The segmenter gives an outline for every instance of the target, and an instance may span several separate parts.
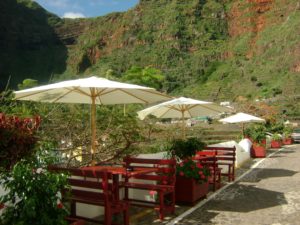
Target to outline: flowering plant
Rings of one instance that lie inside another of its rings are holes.
[[[17,162],[24,158],[32,156],[34,153],[34,147],[38,140],[35,134],[40,124],[40,118],[39,116],[32,118],[26,118],[22,119],[18,117],[14,116],[7,116],[1,112],[0,115],[0,169],[8,170],[12,168]]]
[[[180,176],[183,176],[187,178],[192,178],[196,180],[197,182],[202,183],[208,181],[208,177],[211,173],[209,168],[203,166],[201,163],[193,161],[192,159],[186,159],[179,163],[176,168],[176,174]]]
[[[63,206],[61,191],[68,188],[67,180],[68,176],[62,173],[55,173],[47,169],[48,163],[57,161],[53,156],[49,156],[49,149],[44,149],[48,146],[44,146],[30,159],[23,159],[14,165],[11,171],[0,174],[0,185],[2,185],[7,192],[4,195],[0,196],[0,202],[6,205],[3,212],[0,216],[0,225],[22,224],[39,225],[67,225],[65,218],[68,214],[67,209]]]

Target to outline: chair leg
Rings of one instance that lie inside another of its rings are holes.
[[[218,188],[221,188],[221,171],[219,171],[218,174]]]
[[[236,180],[235,179],[235,164],[233,164],[232,175],[232,181]]]
[[[127,201],[128,201],[129,196],[128,192],[128,188],[126,187],[125,186],[125,190],[124,193],[125,191],[124,196],[124,200]]]
[[[124,210],[123,213],[123,224],[125,225],[129,225],[129,212],[128,208]]]
[[[231,165],[229,165],[228,168],[228,181],[231,182]]]
[[[164,195],[160,190],[159,195],[159,201],[160,205],[159,210],[159,219],[162,220],[164,219],[164,207],[165,209],[164,204]]]
[[[171,205],[172,203],[171,208],[171,213],[174,214],[175,212],[175,200],[176,202],[175,194],[175,190],[171,193],[172,197],[172,200]]]
[[[112,216],[111,209],[105,208],[104,217],[104,225],[111,225],[112,223]]]
[[[70,211],[71,217],[75,217],[76,215],[76,202],[72,201],[71,202]]]

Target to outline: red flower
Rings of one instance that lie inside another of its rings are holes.
[[[179,174],[180,176],[184,176],[184,172],[181,171]]]
[[[203,175],[203,171],[199,171],[198,173],[199,175]]]
[[[183,167],[184,165],[184,163],[182,161],[179,165],[181,166],[179,167]]]
[[[199,163],[197,163],[197,168],[202,169],[204,167]]]
[[[200,178],[204,180],[206,178],[204,174],[203,173],[200,177],[202,177]]]
[[[152,190],[148,192],[150,193],[148,194],[152,195],[156,195],[157,193],[157,191]]]
[[[57,208],[62,209],[63,208],[63,204],[62,203],[58,203],[57,206]]]

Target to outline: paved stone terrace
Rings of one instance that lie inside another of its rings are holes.
[[[255,225],[300,225],[300,145],[293,145],[280,150],[268,150],[269,157],[260,162],[261,159],[254,159],[249,161],[237,170],[237,177],[244,176],[236,182],[226,187],[216,194],[210,193],[208,198],[212,197],[204,205],[203,200],[198,203],[203,205],[181,219],[175,219],[186,211],[191,210],[191,206],[178,206],[175,214],[168,217],[163,221],[158,221],[155,213],[150,209],[140,211],[140,209],[133,209],[131,213],[131,225],[146,225],[150,224],[157,225],[167,224],[190,225],[210,225],[214,224],[219,225]],[[249,171],[251,166],[260,161],[256,168]]]

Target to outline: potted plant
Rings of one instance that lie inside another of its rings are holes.
[[[293,141],[291,136],[292,132],[292,127],[288,126],[284,128],[283,135],[282,144],[285,145],[289,145],[293,144]]]
[[[210,172],[209,168],[205,167],[201,164],[196,162],[191,159],[186,159],[181,162],[177,165],[176,172],[177,176],[176,178],[175,191],[175,195],[176,203],[181,203],[194,204],[198,200],[206,196],[209,188],[208,179]]]
[[[282,136],[278,134],[274,134],[272,137],[271,144],[271,148],[280,148],[282,145]]]
[[[252,127],[249,132],[250,137],[253,143],[251,150],[251,157],[256,158],[264,158],[266,155],[265,132],[265,127],[262,125],[257,125],[253,127]]]
[[[208,177],[209,173],[208,169],[203,167],[201,164],[195,162],[190,158],[195,155],[196,151],[201,150],[207,145],[196,138],[189,138],[187,139],[176,139],[172,141],[170,147],[169,151],[172,156],[173,157],[177,158],[178,162],[176,173],[177,174],[175,186],[175,190],[176,202],[181,203],[185,203],[192,204],[199,199],[203,197],[207,194],[208,190]]]
[[[172,156],[182,160],[185,159],[186,159],[195,155],[196,151],[203,149],[206,145],[206,144],[198,139],[193,137],[194,138],[182,139],[176,139],[171,142],[171,146],[169,150],[169,151],[172,155]]]

